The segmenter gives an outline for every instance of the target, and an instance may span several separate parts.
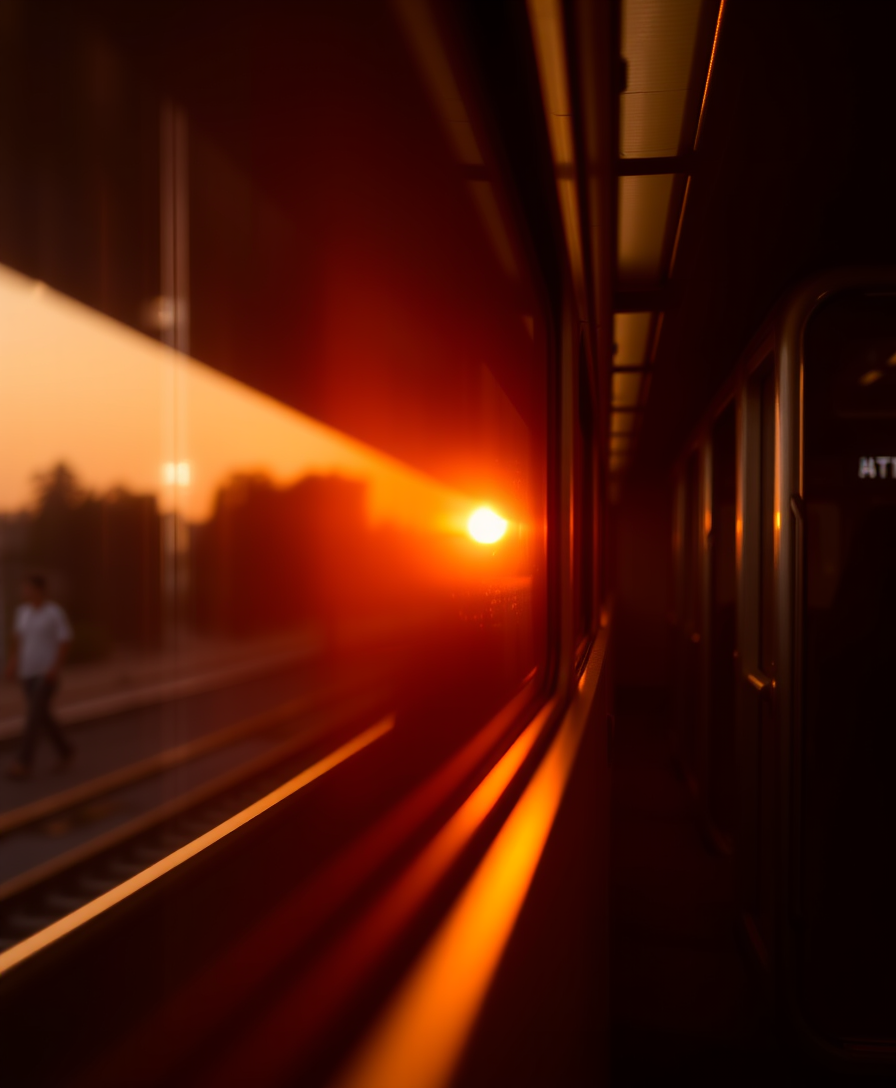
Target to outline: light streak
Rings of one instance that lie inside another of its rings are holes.
[[[97,917],[230,834],[371,744],[393,728],[395,715],[389,715],[341,746],[262,798],[201,836],[103,894],[0,954],[0,975]]]
[[[694,148],[697,148],[699,141],[704,117],[704,113],[711,80],[725,4],[725,0],[720,0],[716,24],[703,94],[694,141]]]
[[[586,669],[583,695],[573,704],[543,760],[464,891],[383,1015],[341,1076],[334,1081],[334,1088],[442,1088],[450,1083],[526,897],[571,774],[601,670],[603,640],[599,637]]]

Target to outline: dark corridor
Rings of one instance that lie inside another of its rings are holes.
[[[611,1086],[618,1088],[679,1084],[733,1088],[831,1088],[864,1083],[854,1078],[821,1071],[779,1037],[768,1014],[762,979],[741,936],[735,897],[734,858],[721,853],[706,832],[679,760],[666,689],[628,687],[617,690],[615,737],[611,763],[610,944]]]

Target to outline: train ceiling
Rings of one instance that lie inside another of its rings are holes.
[[[619,493],[619,480],[630,463],[639,435],[661,336],[666,293],[687,204],[690,177],[709,80],[713,48],[722,14],[720,0],[622,0],[618,7],[557,0],[528,0],[528,10],[553,158],[559,204],[573,280],[583,321],[594,321],[599,355],[610,356],[600,384],[610,392],[608,420],[611,496]],[[619,68],[602,81],[599,74],[616,55],[622,57]],[[594,105],[601,95],[611,104],[604,115]],[[601,250],[609,250],[609,259],[602,263]],[[601,150],[612,147],[610,162]],[[618,15],[618,26],[607,14]]]

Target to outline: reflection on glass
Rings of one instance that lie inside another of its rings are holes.
[[[57,780],[40,763],[29,783],[0,781],[0,940],[13,937],[4,920],[38,867],[114,835],[130,845],[130,821],[173,821],[123,859],[126,868],[196,833],[196,807],[213,796],[212,822],[299,773],[315,758],[382,722],[394,723],[374,789],[345,819],[364,827],[380,806],[425,777],[522,688],[545,664],[545,320],[501,185],[485,163],[437,28],[411,6],[352,3],[349,34],[342,4],[221,8],[216,49],[208,49],[206,21],[185,18],[175,37],[126,8],[71,2],[57,13],[67,30],[48,40],[41,14],[25,5],[10,32],[22,61],[21,126],[0,126],[0,154],[13,182],[0,188],[0,218],[17,229],[0,233],[0,620],[4,639],[26,574],[40,572],[72,621],[73,641],[56,708],[63,727],[78,726],[77,759]],[[0,687],[0,747],[21,731],[21,693]],[[39,801],[55,831],[34,835],[31,801]],[[82,790],[81,807],[63,804],[69,786]],[[221,67],[222,49],[241,61]],[[426,75],[436,57],[438,86]]]
[[[372,607],[389,614],[382,621],[397,625],[449,586],[455,591],[487,581],[525,585],[525,539],[532,527],[509,522],[475,500],[413,468],[21,276],[0,267],[0,316],[5,364],[0,379],[4,418],[0,497],[8,539],[3,550],[9,591],[11,567],[42,566],[70,602],[76,624],[76,659],[99,658],[118,640],[149,647],[163,642],[164,607],[155,571],[167,546],[177,554],[176,602],[197,633],[243,636],[331,622],[331,635]],[[480,543],[503,544],[485,556],[471,547],[467,534]]]

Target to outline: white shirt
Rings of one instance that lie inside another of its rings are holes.
[[[16,609],[14,629],[18,640],[18,672],[21,679],[44,676],[56,662],[60,645],[71,640],[72,634],[69,622],[63,609],[55,602],[45,601],[39,608],[27,602]]]

